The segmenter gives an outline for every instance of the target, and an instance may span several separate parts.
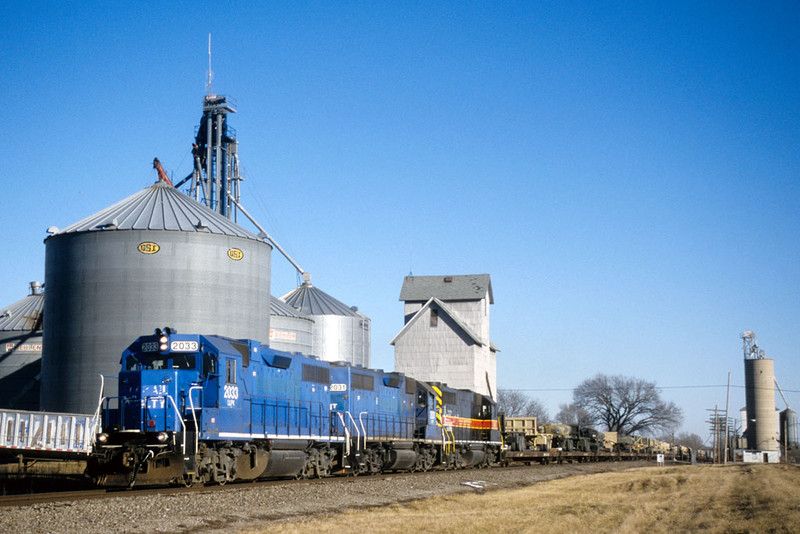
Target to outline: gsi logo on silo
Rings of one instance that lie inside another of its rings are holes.
[[[152,242],[143,242],[138,245],[137,249],[140,253],[147,254],[155,254],[160,250],[160,246],[156,243]]]
[[[243,251],[237,248],[232,248],[228,250],[227,254],[230,259],[237,261],[241,260],[243,257]]]

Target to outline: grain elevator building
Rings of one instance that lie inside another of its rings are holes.
[[[486,274],[472,275],[434,276],[409,276],[405,278],[399,299],[404,302],[405,325],[391,342],[395,349],[395,369],[423,381],[442,382],[451,387],[472,390],[496,398],[496,354],[498,350],[490,341],[490,305],[494,303],[490,276]]]

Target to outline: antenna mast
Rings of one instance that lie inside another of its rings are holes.
[[[213,73],[211,69],[211,32],[208,35],[208,74],[207,72],[208,77],[207,84],[206,88],[207,94],[211,94],[212,90],[212,85]]]

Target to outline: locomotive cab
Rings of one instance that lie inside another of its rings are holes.
[[[203,386],[216,378],[219,367],[218,357],[213,353],[203,351],[202,337],[195,335],[178,335],[168,329],[165,333],[157,329],[154,335],[141,337],[128,347],[122,356],[122,367],[118,377],[118,397],[102,397],[98,411],[102,417],[103,432],[95,437],[95,451],[93,460],[100,466],[98,472],[109,471],[120,474],[132,484],[137,477],[151,483],[166,483],[174,481],[185,470],[184,461],[191,463],[196,447],[196,437],[204,403],[209,401],[202,396]]]
[[[119,395],[118,399],[119,421],[115,424],[110,421],[111,413],[106,418],[104,427],[130,431],[137,430],[145,433],[158,432],[181,432],[186,430],[186,418],[202,408],[199,385],[216,376],[217,360],[215,355],[200,352],[201,345],[196,336],[181,336],[189,339],[168,339],[170,345],[165,348],[158,338],[168,337],[164,335],[138,339],[123,355],[123,368],[119,376]]]

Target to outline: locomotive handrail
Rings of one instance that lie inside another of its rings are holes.
[[[98,405],[93,417],[98,423],[102,427],[102,423],[100,418],[103,404],[108,402],[109,398],[105,397],[101,394]],[[93,447],[96,445],[96,433],[92,436],[91,440]]]
[[[361,425],[362,430],[364,434],[364,448],[366,451],[367,445],[367,432],[363,422],[362,417],[364,414],[368,414],[368,412],[364,411],[359,413],[359,422]]]
[[[342,412],[335,412],[338,416],[342,424],[345,434],[345,454],[346,456],[350,454],[350,433],[348,429],[344,418]]]
[[[104,392],[104,375],[100,374],[101,385],[98,402],[97,408],[94,415],[95,419],[99,417],[102,405],[105,399]],[[94,445],[95,439],[93,436],[92,442]]]
[[[190,407],[194,424],[195,433],[194,440],[194,452],[197,453],[199,441],[199,434],[200,432],[198,427],[194,403],[193,404],[192,391],[196,390],[200,391],[202,397],[203,388],[201,385],[191,385],[188,392]],[[202,398],[200,400],[202,405]]]
[[[362,412],[367,414],[366,421],[366,425],[370,432],[366,432],[367,436],[371,434],[374,438],[381,439],[385,438],[386,434],[393,436],[397,436],[398,432],[405,439],[413,437],[414,418],[399,417],[395,414],[387,414],[383,413],[373,414],[369,414],[369,412]]]
[[[98,404],[96,409],[93,415],[94,427],[100,426],[102,432],[102,424],[101,413],[102,407],[104,402],[107,402],[111,398],[104,396],[104,383],[106,376],[102,374],[99,374],[101,382],[100,392],[98,400]],[[96,443],[96,436],[97,432],[96,429],[92,436],[91,441],[93,447]],[[109,378],[118,378],[118,376],[109,375]]]
[[[452,431],[448,431],[447,427],[442,426],[442,442],[443,450],[446,454],[455,450],[455,437]],[[449,436],[450,440],[446,440]]]
[[[352,415],[349,411],[344,412],[346,413],[349,418],[352,422],[357,434],[357,438],[356,442],[357,446],[357,451],[360,450],[360,431]]]
[[[253,395],[249,402],[251,414],[250,431],[254,432],[254,428],[259,428],[266,434],[268,428],[276,434],[280,433],[280,429],[285,428],[286,434],[291,434],[293,430],[299,435],[304,431],[323,437],[330,437],[330,430],[324,431],[324,424],[322,403],[315,401],[299,399],[281,399],[277,397],[257,396]],[[252,415],[260,411],[261,418],[260,422],[254,422]],[[267,425],[268,413],[273,415],[274,424]],[[280,417],[286,417],[282,425]]]

